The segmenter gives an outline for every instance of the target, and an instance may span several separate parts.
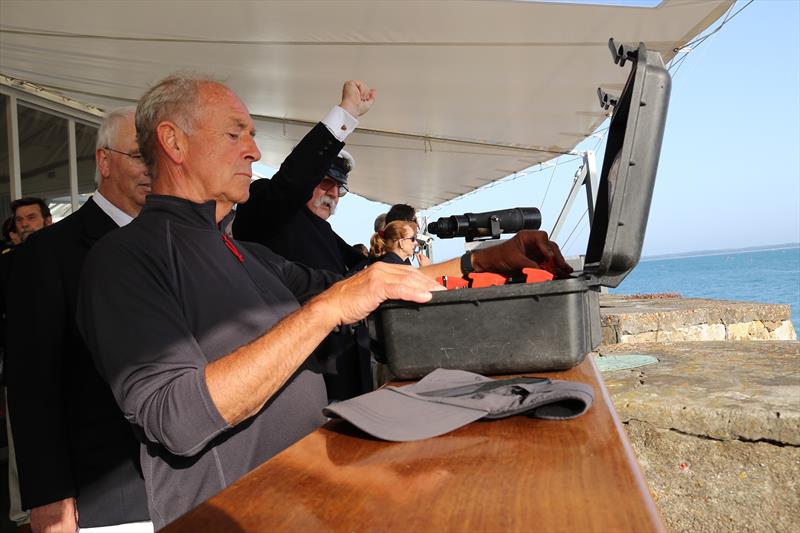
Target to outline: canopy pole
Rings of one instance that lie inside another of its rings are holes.
[[[582,153],[583,159],[583,163],[576,173],[571,189],[553,228],[550,235],[551,240],[555,241],[563,226],[581,187],[586,187],[586,193],[589,227],[591,228],[594,212],[595,200],[597,192],[596,163],[595,151],[587,151]]]

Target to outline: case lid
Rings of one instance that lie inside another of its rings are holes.
[[[650,208],[665,124],[671,84],[671,79],[658,52],[648,51],[642,42],[637,49],[618,47],[612,38],[609,42],[615,62],[623,66],[630,60],[631,70],[621,95],[616,99],[598,90],[602,107],[614,106],[604,157],[591,231],[587,247],[584,272],[596,278],[591,281],[609,287],[617,287],[639,261]]]

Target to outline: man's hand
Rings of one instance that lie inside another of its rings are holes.
[[[331,316],[336,318],[337,325],[353,324],[365,318],[384,301],[390,299],[406,300],[423,304],[432,298],[431,291],[444,290],[442,286],[412,267],[378,262],[368,268],[349,278],[334,284],[317,298],[329,305]]]
[[[357,80],[350,80],[344,83],[342,91],[342,99],[340,106],[353,116],[357,118],[366,113],[370,108],[375,99],[376,93],[374,89],[370,89],[364,82]]]
[[[428,266],[432,264],[431,260],[424,254],[420,252],[420,253],[416,254],[416,258],[420,267]]]
[[[71,497],[41,506],[32,508],[30,514],[30,525],[33,533],[75,533],[78,529],[78,512],[75,498]]]
[[[523,230],[516,234],[513,238],[498,245],[474,251],[472,255],[472,264],[476,272],[492,272],[506,274],[517,272],[526,267],[538,268],[546,270],[558,277],[569,275],[573,270],[565,261],[556,243],[549,240],[546,232],[535,230]]]

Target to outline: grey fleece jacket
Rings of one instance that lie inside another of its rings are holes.
[[[318,427],[324,420],[320,412],[327,402],[324,383],[312,356],[256,416],[230,428],[213,404],[203,376],[206,365],[261,336],[302,302],[329,286],[340,276],[286,261],[261,245],[231,241],[235,251],[229,248],[215,224],[215,203],[196,204],[179,198],[151,195],[138,219],[98,242],[87,258],[82,277],[77,321],[101,375],[110,385],[119,406],[141,441],[141,461],[147,489],[149,511],[156,528],[161,528]]]

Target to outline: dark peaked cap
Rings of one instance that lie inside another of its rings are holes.
[[[443,434],[482,418],[495,419],[523,413],[537,418],[563,420],[579,416],[589,408],[593,400],[592,388],[588,384],[541,378],[517,378],[497,380],[473,373],[459,370],[436,369],[415,384],[402,387],[386,387],[322,409],[326,416],[343,418],[372,436],[391,441],[408,441],[425,439]]]
[[[327,174],[330,177],[341,184],[347,185],[348,179],[348,174],[351,172],[355,165],[354,158],[345,150],[341,150],[328,169]]]

